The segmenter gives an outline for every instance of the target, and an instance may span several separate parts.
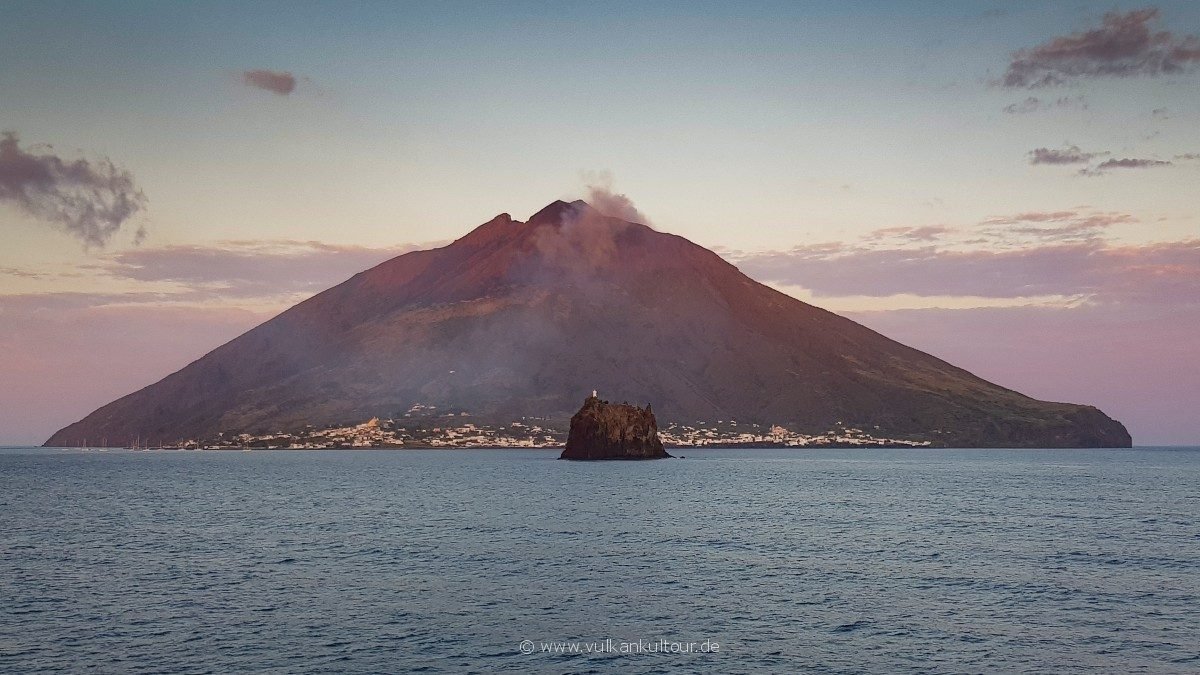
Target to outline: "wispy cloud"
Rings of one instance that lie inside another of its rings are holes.
[[[984,224],[1009,224],[1027,222],[1060,222],[1069,221],[1079,218],[1079,212],[1072,210],[1063,211],[1045,211],[1025,212],[1003,216],[993,216],[984,220]]]
[[[1100,169],[1117,168],[1146,168],[1171,165],[1171,161],[1139,158],[1108,159],[1097,167]]]
[[[1040,296],[1082,297],[1094,302],[1193,303],[1200,295],[1200,239],[1135,246],[1116,246],[1094,241],[1059,243],[1004,251],[924,249],[864,249],[851,247],[836,254],[810,251],[802,247],[784,252],[753,255],[736,262],[743,271],[759,280],[805,288],[818,297],[860,296],[883,297],[905,294],[930,297],[947,296],[974,296],[986,298],[1026,298]]]
[[[1041,147],[1028,152],[1029,163],[1035,165],[1059,165],[1086,164],[1097,158],[1111,155],[1108,151],[1087,152],[1074,145],[1068,144],[1061,148],[1056,149]],[[1171,161],[1148,158],[1126,158],[1108,159],[1093,166],[1080,169],[1078,173],[1085,176],[1101,176],[1113,169],[1140,169],[1173,166]],[[1178,155],[1175,159],[1189,159],[1191,155]]]
[[[0,267],[0,275],[22,278],[33,279],[40,279],[45,278],[45,274],[26,269],[11,267]]]
[[[1005,216],[990,217],[980,223],[980,230],[998,249],[1022,247],[1033,244],[1091,241],[1101,236],[1107,229],[1115,225],[1138,222],[1129,214],[1111,212],[1091,213],[1082,213],[1078,211],[1054,211],[1050,212],[1028,212]]]
[[[817,297],[832,298],[858,296],[884,298],[894,296],[1008,298],[1015,299],[1052,296],[1110,303],[1132,298],[1147,303],[1200,302],[1200,239],[1137,245],[1115,244],[1104,235],[1111,227],[1138,222],[1130,214],[1078,210],[1034,211],[987,218],[974,226],[948,230],[955,235],[935,242],[891,239],[880,245],[877,232],[857,240],[801,246],[789,250],[732,254],[733,261],[747,274],[762,281],[805,289]]]
[[[104,247],[124,225],[146,207],[147,199],[137,186],[131,173],[117,167],[105,157],[92,162],[84,159],[67,160],[45,149],[31,152],[21,148],[17,134],[7,131],[0,135],[0,203],[9,203],[38,220],[53,225],[79,239],[88,247]],[[141,240],[145,230],[139,228],[135,234],[136,242]]]
[[[1086,110],[1088,106],[1086,99],[1081,95],[1076,96],[1067,96],[1050,99],[1045,99],[1033,96],[1028,97],[1019,102],[1008,105],[1002,110],[1008,114],[1026,114],[1059,108],[1077,108]]]
[[[296,78],[292,73],[284,71],[276,71],[261,69],[243,71],[242,77],[245,84],[252,87],[268,91],[281,96],[288,96],[295,90],[297,82]]]
[[[1057,149],[1043,147],[1034,149],[1028,153],[1030,164],[1036,165],[1041,164],[1058,165],[1086,163],[1097,157],[1109,153],[1101,152],[1086,152],[1074,145],[1068,144],[1064,147]]]
[[[877,240],[896,239],[917,242],[933,242],[954,229],[944,226],[927,226],[913,227],[901,226],[878,229],[869,233],[865,238],[871,240]]]
[[[1171,166],[1172,162],[1163,160],[1140,158],[1113,158],[1105,161],[1093,168],[1080,170],[1080,175],[1095,176],[1103,175],[1108,171],[1112,169],[1139,169]]]
[[[106,275],[120,279],[173,284],[195,296],[234,298],[269,298],[317,292],[341,282],[354,274],[396,256],[418,249],[414,244],[379,248],[330,244],[315,241],[277,240],[222,241],[212,245],[178,245],[122,251],[109,256],[99,268]]]
[[[1119,224],[1133,223],[1138,221],[1131,214],[1116,212],[1083,212],[1076,210],[1066,211],[1044,211],[1026,212],[1005,216],[993,216],[982,221],[981,225],[1021,225],[1033,223],[1042,224],[1049,223],[1062,229],[1079,230],[1100,230]]]
[[[1100,27],[1078,33],[1053,38],[1039,45],[1015,52],[1001,83],[1006,88],[1033,88],[1063,84],[1079,78],[1108,77],[1152,76],[1185,72],[1200,64],[1200,38],[1195,35],[1177,35],[1167,31],[1153,31],[1150,24],[1160,17],[1158,8],[1151,7],[1122,14],[1115,12],[1105,14]]]

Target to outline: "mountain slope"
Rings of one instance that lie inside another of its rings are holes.
[[[477,419],[504,422],[528,415],[568,420],[583,393],[598,388],[608,399],[652,403],[661,421],[738,420],[820,433],[840,422],[894,437],[930,439],[937,444],[969,446],[1129,446],[1125,428],[1093,407],[1038,401],[998,386],[834,314],[806,304],[749,279],[717,255],[682,238],[599,214],[584,202],[555,202],[522,223],[503,213],[446,247],[401,255],[293,307],[157,383],[107,405],[55,434],[46,445],[77,445],[86,437],[127,443],[138,437],[170,441],[211,437],[218,432],[271,432],[393,416],[417,403],[469,411]]]

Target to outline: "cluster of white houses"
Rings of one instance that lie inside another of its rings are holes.
[[[233,448],[296,449],[383,448],[553,448],[562,446],[567,438],[564,430],[554,428],[543,420],[523,420],[501,425],[489,425],[465,421],[466,413],[431,415],[432,406],[416,406],[401,418],[384,420],[374,418],[357,425],[318,429],[310,427],[300,432],[223,435],[211,442],[188,441],[183,447],[214,449]],[[757,446],[784,447],[929,446],[930,442],[887,438],[873,435],[861,429],[841,426],[822,434],[803,434],[778,426],[763,427],[757,424],[740,424],[734,420],[720,420],[716,422],[697,422],[693,425],[671,423],[659,431],[660,438],[667,447],[702,447]],[[419,424],[405,419],[415,415],[423,417]]]

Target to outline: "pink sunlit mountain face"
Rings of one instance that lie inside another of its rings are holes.
[[[553,202],[523,223],[503,213],[445,247],[400,255],[294,306],[158,382],[107,405],[53,435],[46,445],[68,446],[103,437],[115,444],[150,438],[171,442],[214,437],[217,433],[263,433],[395,416],[417,404],[467,412],[473,419],[500,423],[529,416],[565,424],[586,393],[598,389],[607,400],[652,403],[660,423],[729,420],[820,433],[842,424],[892,438],[927,440],[938,446],[1128,447],[1132,440],[1124,427],[1092,406],[1039,401],[988,382],[950,364],[889,339],[850,320],[802,302],[755,282],[714,253],[680,237],[602,214],[584,202]]]

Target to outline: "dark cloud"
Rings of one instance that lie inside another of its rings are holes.
[[[1093,168],[1087,168],[1080,171],[1080,175],[1095,176],[1102,175],[1111,169],[1135,169],[1171,166],[1172,162],[1168,161],[1142,158],[1113,158],[1105,161]]]
[[[1183,153],[1175,156],[1174,160],[1180,160],[1184,161],[1193,160],[1200,160],[1200,153]]]
[[[1145,168],[1170,165],[1172,163],[1168,161],[1150,159],[1130,158],[1123,158],[1119,159],[1110,159],[1100,164],[1097,168],[1101,170],[1111,168]]]
[[[1176,35],[1168,31],[1153,32],[1149,24],[1160,16],[1157,8],[1150,7],[1122,14],[1114,12],[1105,15],[1099,28],[1055,38],[1032,48],[1016,52],[1002,80],[1004,87],[1029,88],[1059,85],[1078,78],[1099,77],[1153,76],[1185,72],[1200,64],[1200,38],[1194,35]]]
[[[1062,149],[1037,148],[1028,153],[1030,164],[1063,165],[1088,163],[1094,159],[1111,154],[1107,152],[1086,152],[1074,145],[1067,145]],[[1080,169],[1078,174],[1088,176],[1100,176],[1112,169],[1138,169],[1171,166],[1171,161],[1143,158],[1111,158],[1093,166]],[[1176,156],[1179,159],[1187,156]]]
[[[1030,163],[1035,165],[1042,164],[1057,165],[1086,163],[1097,157],[1108,153],[1098,152],[1085,152],[1077,146],[1069,144],[1060,149],[1036,148],[1028,153]]]
[[[295,76],[289,72],[256,69],[243,72],[243,80],[246,85],[272,92],[281,96],[290,95],[295,89],[297,81]]]
[[[66,160],[52,153],[34,154],[21,148],[16,133],[6,132],[0,135],[0,202],[10,203],[37,219],[54,225],[84,242],[85,246],[103,247],[132,218],[146,206],[147,200],[129,172],[118,168],[109,159],[100,159],[94,162],[82,159]],[[134,235],[139,242],[145,232],[140,227]]]
[[[110,256],[100,269],[109,276],[147,282],[169,282],[183,286],[177,299],[242,298],[268,298],[318,292],[343,281],[355,274],[396,256],[419,248],[411,245],[381,248],[337,245],[311,241],[276,240],[223,241],[215,245],[180,245],[123,251]]]

